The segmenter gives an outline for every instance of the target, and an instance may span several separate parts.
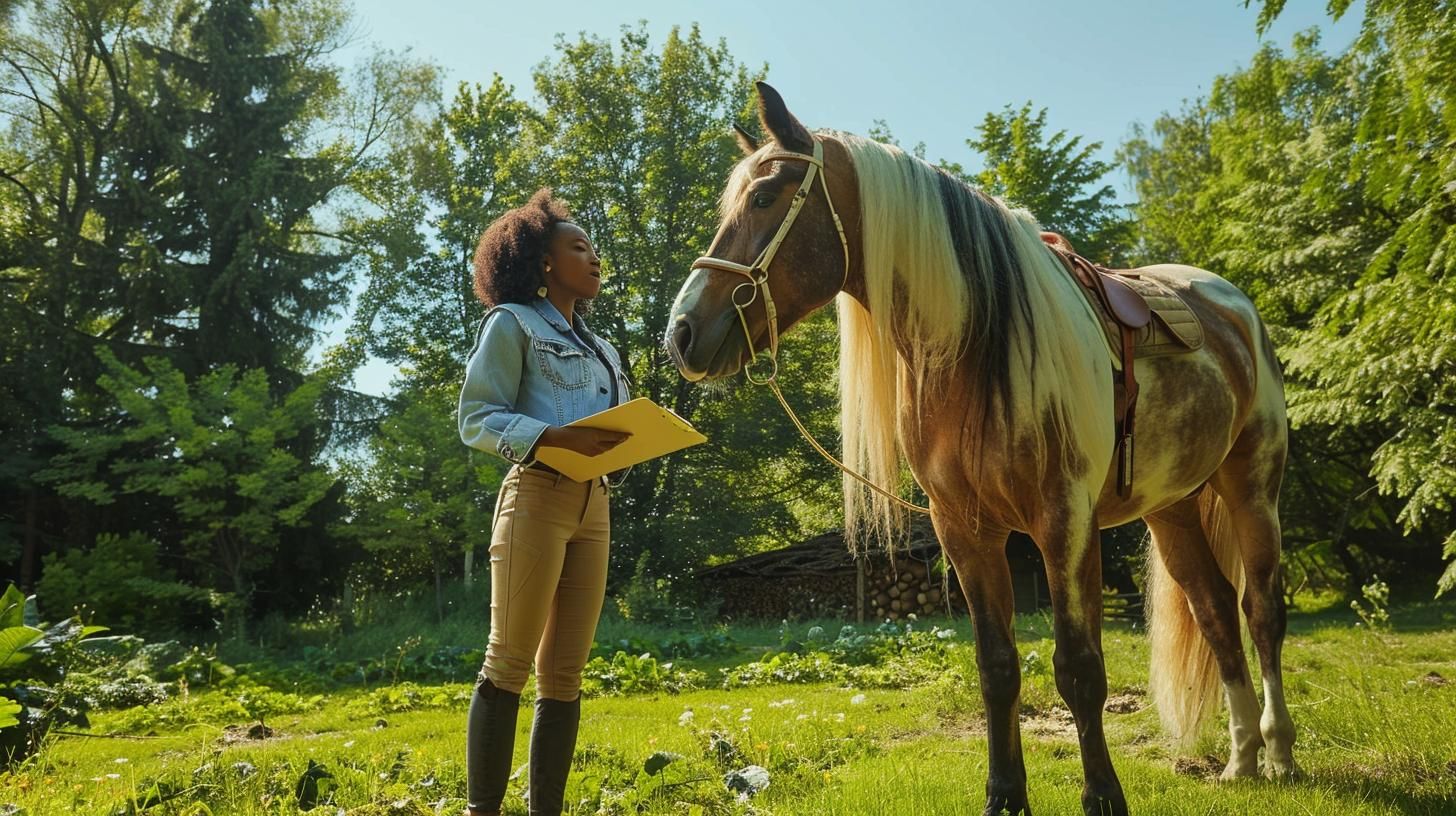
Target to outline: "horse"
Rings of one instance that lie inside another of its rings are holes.
[[[1142,518],[1150,531],[1146,601],[1152,658],[1149,691],[1166,729],[1186,742],[1217,708],[1220,683],[1228,710],[1230,756],[1221,778],[1293,777],[1295,729],[1283,695],[1280,661],[1287,620],[1281,585],[1278,498],[1288,447],[1281,371],[1265,328],[1249,298],[1222,277],[1187,265],[1152,265],[1135,271],[1177,292],[1202,324],[1206,340],[1196,351],[1138,361],[1136,377],[1139,424],[1135,480],[1120,485],[1113,357],[1094,308],[1043,238],[1035,218],[896,148],[838,131],[809,132],[770,85],[757,83],[763,143],[735,125],[744,158],[733,168],[720,198],[721,224],[706,255],[694,262],[669,314],[664,344],[681,376],[692,382],[726,379],[742,371],[754,382],[774,381],[779,333],[837,298],[841,435],[845,475],[845,522],[852,540],[896,535],[906,519],[893,494],[864,486],[896,485],[905,466],[927,496],[933,526],[969,603],[986,720],[989,759],[984,814],[1030,813],[1019,723],[1020,668],[1013,630],[1013,590],[1005,549],[1011,531],[1029,533],[1043,556],[1052,601],[1056,687],[1075,718],[1083,766],[1082,806],[1086,814],[1126,814],[1127,804],[1106,744],[1102,715],[1108,690],[1101,639],[1102,590],[1099,530]],[[1263,688],[1262,712],[1241,643],[1240,608],[1257,652]]]

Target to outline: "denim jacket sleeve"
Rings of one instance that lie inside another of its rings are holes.
[[[465,380],[460,396],[458,417],[461,440],[468,446],[496,454],[513,463],[525,464],[542,433],[549,427],[548,423],[515,411],[530,341],[515,317],[507,311],[497,311],[486,319],[478,344],[467,364]]]

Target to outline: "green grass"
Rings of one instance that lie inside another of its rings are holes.
[[[985,745],[969,623],[947,622],[959,632],[931,681],[911,688],[841,688],[825,682],[588,699],[569,797],[596,803],[569,813],[720,814],[959,814],[978,812],[986,773]],[[1381,634],[1352,626],[1353,615],[1336,607],[1293,618],[1285,653],[1288,693],[1299,734],[1295,752],[1306,778],[1291,784],[1213,781],[1225,758],[1227,740],[1220,722],[1183,758],[1161,734],[1152,709],[1106,714],[1109,742],[1130,805],[1137,814],[1456,814],[1456,605],[1426,604],[1395,610],[1393,631]],[[464,715],[469,685],[386,688],[332,691],[318,708],[300,698],[298,713],[271,715],[274,738],[238,739],[224,727],[248,723],[211,716],[227,693],[210,690],[167,705],[193,708],[197,722],[184,727],[158,727],[155,735],[53,737],[40,756],[0,779],[0,803],[13,803],[27,814],[122,813],[140,804],[158,781],[175,798],[141,812],[164,814],[275,814],[299,812],[295,786],[312,760],[327,770],[319,814],[459,813],[464,789]],[[1049,670],[1053,648],[1044,617],[1018,619],[1020,650],[1025,660],[1023,734],[1033,811],[1043,814],[1079,813],[1081,771],[1075,736]],[[1148,650],[1140,632],[1125,626],[1109,629],[1104,640],[1111,693],[1142,704]],[[747,662],[805,633],[816,622],[798,622],[782,633],[778,626],[734,627],[735,654],[685,662],[717,679],[717,668]],[[739,802],[721,781],[726,770],[752,763],[769,769],[770,786],[748,802]],[[606,621],[599,640],[665,638],[672,630]],[[137,712],[105,712],[93,715],[93,736],[137,726]],[[386,650],[393,632],[362,632],[338,649]],[[655,777],[642,771],[643,761],[659,750],[682,756]],[[524,764],[530,711],[523,709],[515,761]],[[519,779],[507,799],[508,813],[524,814]],[[841,622],[823,621],[832,638]]]

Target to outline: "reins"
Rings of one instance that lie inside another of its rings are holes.
[[[785,160],[804,161],[807,165],[805,177],[796,191],[783,221],[772,239],[750,266],[709,256],[698,257],[691,265],[692,271],[701,268],[722,270],[746,276],[750,280],[735,287],[730,297],[744,331],[748,349],[752,352],[753,339],[745,310],[762,294],[769,333],[768,348],[756,353],[744,368],[745,377],[754,385],[768,385],[799,432],[816,451],[847,475],[908,510],[929,515],[930,509],[910,502],[872,482],[868,478],[846,466],[817,442],[790,406],[777,383],[778,367],[777,363],[778,343],[777,312],[768,284],[768,267],[804,205],[816,176],[821,176],[823,168],[823,143],[816,137],[811,154],[780,150],[769,152],[759,159],[758,166],[768,161]],[[843,249],[844,263],[841,291],[847,280],[849,268],[849,248],[841,220],[833,204],[826,180],[821,185]],[[768,371],[760,374],[754,370],[765,359]],[[740,293],[746,291],[746,295],[740,303]]]

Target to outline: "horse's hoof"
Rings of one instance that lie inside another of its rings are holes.
[[[989,796],[982,816],[1031,816],[1031,810],[1024,800],[1003,796]]]
[[[1257,762],[1236,762],[1232,759],[1220,775],[1219,782],[1228,782],[1240,779],[1257,778],[1261,775]]]
[[[1304,777],[1304,773],[1293,760],[1291,758],[1284,760],[1267,759],[1263,766],[1262,772],[1264,777],[1271,781],[1281,783],[1289,783],[1301,781]]]
[[[1124,797],[1120,795],[1114,797],[1106,796],[1083,796],[1084,816],[1128,816],[1128,808]]]

